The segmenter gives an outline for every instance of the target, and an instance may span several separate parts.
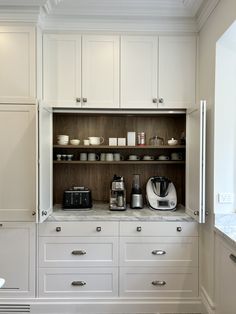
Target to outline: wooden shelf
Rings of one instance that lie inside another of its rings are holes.
[[[55,144],[57,145],[53,145],[53,148],[70,149],[114,149],[112,150],[117,149],[143,149],[141,150],[150,149],[181,149],[179,148],[185,149],[186,146],[184,145],[167,145],[155,146],[151,145],[139,146],[118,146],[100,145],[61,145]]]
[[[105,165],[111,164],[109,165],[118,164],[123,164],[121,165],[128,164],[150,164],[185,164],[185,161],[176,161],[168,160],[160,161],[162,160],[150,161],[81,161],[77,160],[73,161],[58,161],[56,160],[52,162],[55,164],[97,164],[107,164]]]

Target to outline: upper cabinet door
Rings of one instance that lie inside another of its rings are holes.
[[[0,221],[35,221],[36,205],[36,196],[37,166],[37,160],[36,149],[37,145],[36,118],[37,109],[35,105],[11,105],[0,105],[0,141],[1,151],[0,174]]]
[[[186,149],[186,207],[187,211],[194,219],[200,223],[205,223],[205,164],[206,130],[206,101],[201,101],[199,108],[190,109],[187,111],[186,132],[187,136]]]
[[[82,107],[91,108],[114,108],[119,107],[119,36],[111,36],[87,35],[83,36],[82,47]]]
[[[35,104],[35,75],[36,77],[35,68],[35,31],[34,27],[24,27],[0,26],[0,103],[14,103],[21,104],[19,103],[28,104],[28,103]]]
[[[43,98],[45,102],[51,106],[68,107],[81,107],[81,36],[77,35],[61,34],[47,34],[44,36],[43,47]]]
[[[195,103],[195,93],[196,71],[196,37],[184,36],[166,37],[159,37],[159,99],[158,108],[191,108]]]
[[[157,108],[157,75],[158,45],[158,41],[157,37],[143,36],[123,36],[121,39],[121,108],[142,108],[146,109],[151,108]]]

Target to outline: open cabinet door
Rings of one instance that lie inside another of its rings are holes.
[[[42,102],[39,107],[39,203],[38,222],[43,222],[52,212],[52,109],[45,106]]]
[[[206,132],[206,101],[200,101],[200,107],[187,110],[186,131],[187,136],[186,141],[186,206],[186,210],[194,219],[200,223],[205,223],[205,154]]]

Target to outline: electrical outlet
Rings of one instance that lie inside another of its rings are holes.
[[[233,203],[233,193],[226,192],[224,193],[219,193],[218,196],[218,202],[222,204],[226,203],[231,204]]]

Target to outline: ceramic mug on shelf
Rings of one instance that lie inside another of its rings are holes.
[[[154,160],[154,156],[149,155],[145,155],[144,157],[143,155],[143,160],[145,161],[149,161],[152,160],[150,161]]]
[[[93,153],[88,153],[88,161],[94,161],[99,160],[99,156],[97,154]]]
[[[83,142],[85,146],[88,146],[90,143],[89,139],[84,139]]]
[[[131,161],[140,160],[140,157],[136,155],[129,155],[128,160],[133,160]]]
[[[165,155],[160,155],[158,158],[158,160],[169,160],[170,159],[169,156]]]
[[[100,156],[100,161],[105,161],[106,159],[106,153],[101,153]]]
[[[174,152],[175,153],[171,153],[171,160],[176,160],[176,161],[184,159],[183,158],[182,153]]]
[[[114,161],[119,161],[124,160],[124,157],[119,153],[114,153],[113,155]]]
[[[90,144],[93,145],[99,145],[103,143],[104,142],[104,138],[102,137],[88,137],[89,141]]]
[[[87,161],[87,153],[80,153],[80,160],[83,161]]]
[[[107,153],[106,156],[106,161],[113,161],[114,159],[114,157],[112,153]]]

